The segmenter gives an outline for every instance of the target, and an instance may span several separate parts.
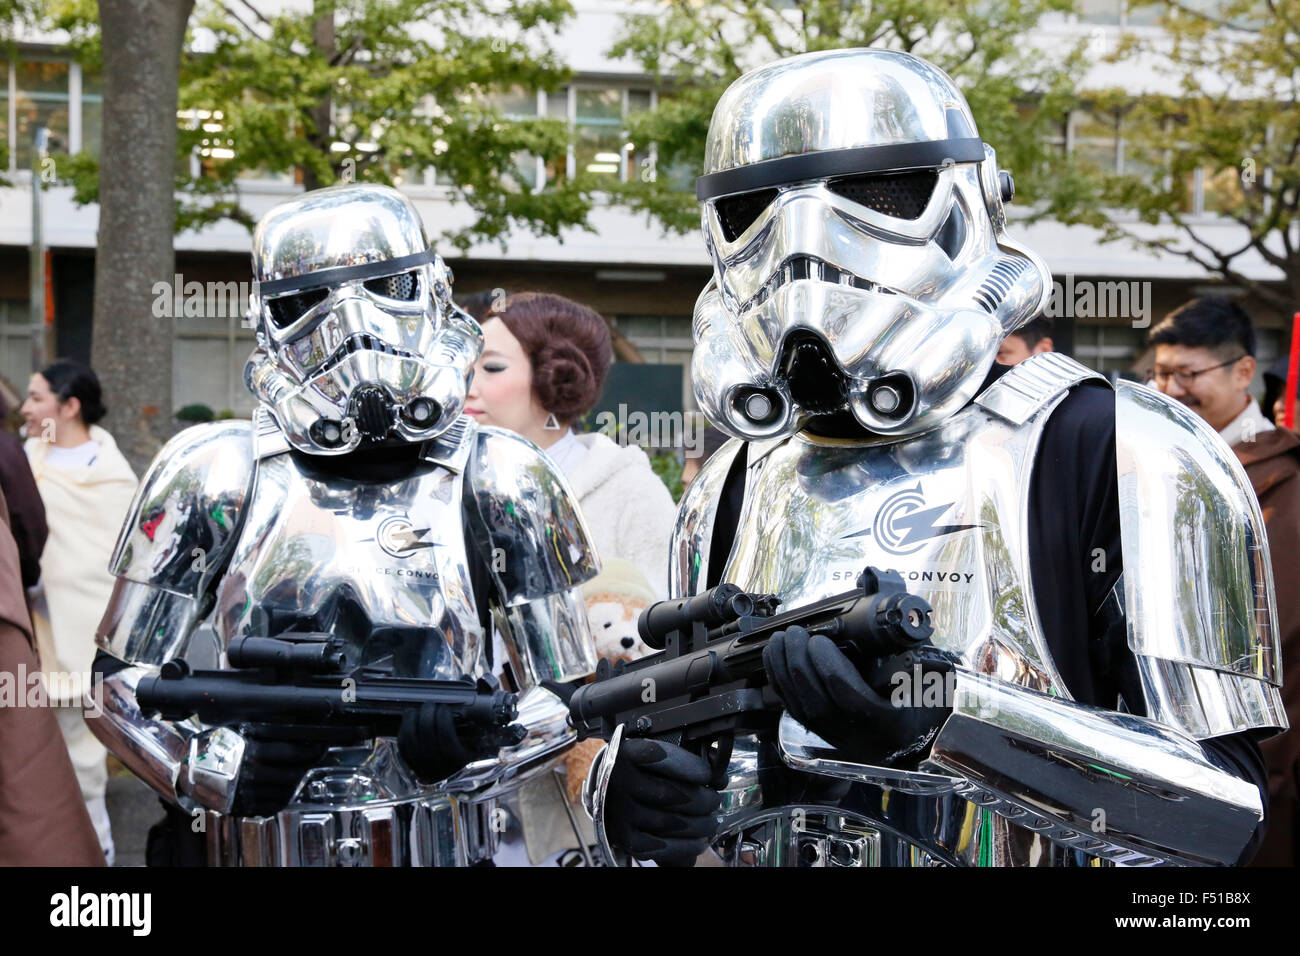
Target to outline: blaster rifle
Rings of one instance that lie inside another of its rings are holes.
[[[142,713],[176,721],[196,715],[204,724],[235,726],[242,723],[285,724],[356,729],[358,737],[397,736],[404,713],[429,703],[455,706],[457,726],[490,747],[510,746],[521,741],[525,728],[512,722],[517,718],[517,695],[503,691],[487,680],[435,680],[393,677],[376,667],[350,667],[345,646],[329,634],[293,634],[292,638],[244,637],[232,640],[227,649],[228,670],[192,670],[182,659],[167,662],[156,677],[142,678],[135,693]]]
[[[723,583],[692,598],[660,602],[644,610],[637,623],[643,641],[662,651],[633,662],[599,662],[594,681],[579,688],[570,699],[570,720],[582,739],[595,736],[609,740],[620,723],[629,737],[653,737],[675,743],[710,759],[716,775],[726,766],[734,736],[774,727],[784,706],[769,683],[763,663],[763,649],[774,634],[794,626],[827,636],[862,666],[895,654],[909,653],[915,663],[945,671],[955,659],[932,645],[931,606],[921,597],[908,593],[900,575],[867,567],[852,590],[775,615],[777,596],[745,592],[733,584]]]

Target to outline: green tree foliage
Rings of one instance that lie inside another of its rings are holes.
[[[181,132],[178,147],[178,231],[229,217],[251,227],[253,220],[240,201],[237,179],[254,175],[296,175],[308,188],[349,181],[409,183],[431,166],[475,215],[469,225],[448,231],[443,238],[463,250],[476,241],[503,241],[513,227],[556,237],[567,227],[583,225],[591,206],[590,185],[582,179],[555,181],[536,191],[530,187],[521,155],[564,156],[569,134],[563,121],[550,119],[507,121],[493,104],[495,95],[513,89],[553,89],[567,80],[568,72],[549,49],[550,36],[572,13],[568,0],[515,0],[507,5],[486,0],[317,0],[311,12],[261,12],[259,2],[200,0],[191,21],[180,79]],[[78,55],[93,67],[99,55],[94,0],[62,0],[51,5],[53,23],[71,32]],[[75,185],[78,202],[94,202],[97,196],[96,157],[83,154],[60,163],[60,172]],[[190,156],[202,156],[200,174],[192,175]]]
[[[1061,221],[1084,223],[1101,229],[1107,241],[1127,240],[1139,246],[1188,259],[1224,281],[1251,292],[1268,305],[1287,315],[1300,306],[1300,35],[1300,0],[1233,0],[1222,2],[1142,4],[1161,7],[1164,35],[1129,33],[1109,59],[1120,64],[1141,56],[1163,80],[1162,91],[1135,96],[1132,90],[1112,88],[1097,92],[1093,112],[1114,114],[1125,145],[1125,175],[1076,165],[1074,194],[1060,193],[1047,211]],[[1258,281],[1242,268],[1255,256],[1278,269],[1286,279],[1284,287]],[[1206,230],[1208,213],[1235,225],[1227,239],[1222,229]],[[1204,209],[1194,208],[1194,181],[1199,169],[1204,185]]]
[[[1082,71],[1083,44],[1056,58],[1043,57],[1023,41],[1044,14],[1071,10],[1072,0],[895,0],[891,2],[845,2],[841,0],[662,0],[658,13],[629,16],[611,54],[633,58],[667,90],[656,109],[631,119],[633,139],[658,144],[654,174],[621,187],[623,201],[650,214],[671,230],[685,232],[699,227],[699,212],[692,192],[684,188],[701,172],[707,128],[714,105],[725,88],[744,71],[779,57],[820,50],[870,46],[909,51],[936,64],[952,76],[968,98],[983,139],[997,150],[1000,165],[1015,172],[1018,192],[1032,201],[1066,186],[1067,163],[1059,148],[1049,143],[1073,101],[1074,78]]]

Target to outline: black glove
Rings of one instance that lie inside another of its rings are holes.
[[[204,832],[195,832],[194,823],[196,816],[187,813],[176,805],[160,799],[166,815],[149,829],[146,842],[145,859],[147,867],[202,867],[207,865],[206,838]]]
[[[923,757],[932,738],[952,710],[949,706],[911,706],[919,697],[923,688],[913,688],[899,707],[893,705],[892,677],[903,672],[913,681],[916,658],[910,652],[879,660],[865,680],[847,656],[825,635],[810,636],[805,629],[795,626],[773,635],[764,650],[764,664],[770,680],[792,717],[833,745],[849,752],[854,758],[873,765],[913,766]]]
[[[425,703],[416,710],[411,710],[404,714],[397,739],[400,754],[408,765],[424,783],[431,783],[445,779],[471,762],[495,754],[503,742],[480,730],[469,727],[461,727],[456,720],[456,708],[450,705]]]
[[[355,730],[289,725],[245,724],[237,728],[246,741],[232,813],[241,816],[267,816],[284,809],[304,774],[319,763],[331,746],[359,743]]]
[[[707,849],[709,841],[716,831],[716,821],[712,814],[721,802],[719,793],[707,785],[713,774],[708,762],[678,746],[649,739],[624,739],[618,752],[606,795],[606,833],[613,845],[639,859],[653,861],[663,866],[691,866],[696,858]]]

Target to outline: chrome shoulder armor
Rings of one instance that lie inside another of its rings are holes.
[[[704,464],[684,495],[679,507],[670,546],[669,596],[693,595],[698,592],[707,577],[713,530],[723,484],[736,458],[745,446],[739,440],[729,439]]]
[[[132,666],[114,671],[105,681],[106,695],[102,714],[87,723],[96,736],[138,776],[166,798],[191,808],[196,779],[189,769],[214,766],[206,738],[186,722],[170,722],[143,717],[134,698],[138,679],[156,674],[160,665],[184,653],[186,643],[208,612],[213,588],[232,552],[255,476],[253,425],[247,421],[229,421],[189,427],[166,444],[154,460],[139,487],[111,559],[110,569],[118,578],[96,635],[97,646]]]
[[[141,483],[113,553],[109,569],[119,578],[96,637],[98,645],[124,661],[158,665],[175,656],[180,644],[206,612],[204,604],[231,553],[254,478],[253,428],[250,422],[237,420],[190,427],[172,439],[158,454]]]
[[[599,573],[599,561],[575,497],[561,475],[536,446],[516,434],[493,427],[479,427],[476,432],[474,450],[466,472],[471,493],[467,501],[472,532],[489,566],[499,605],[501,632],[505,637],[522,691],[545,680],[567,681],[592,673],[596,660],[579,586]]]
[[[1179,403],[1145,387],[1121,381],[1117,390],[1116,441],[1119,501],[1124,567],[1141,573],[1126,573],[1122,597],[1130,645],[1139,663],[1148,717],[1201,739],[1254,729],[1285,728],[1287,723],[1278,688],[1281,683],[1274,584],[1265,527],[1257,499],[1238,459],[1204,421]]]

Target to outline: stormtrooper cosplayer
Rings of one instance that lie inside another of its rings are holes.
[[[478,426],[460,413],[482,340],[479,327],[450,301],[451,274],[428,244],[419,215],[401,194],[387,187],[352,185],[314,191],[269,211],[254,233],[252,315],[260,342],[245,375],[259,402],[252,421],[218,422],[186,429],[162,450],[143,481],[112,558],[118,584],[99,630],[97,669],[105,677],[103,715],[89,723],[111,751],[171,804],[170,823],[151,834],[150,861],[248,865],[467,865],[491,862],[519,835],[513,812],[519,788],[550,773],[572,740],[563,705],[541,682],[570,680],[591,672],[595,656],[578,587],[598,570],[594,552],[568,486],[533,444],[502,430]],[[314,651],[307,635],[330,638],[336,659],[355,662],[354,698],[365,678],[418,690],[437,680],[492,691],[496,672],[517,695],[517,723],[473,733],[454,705],[435,702],[401,710],[387,735],[332,721],[204,721],[187,713],[162,719],[137,704],[172,677],[213,670],[228,679],[255,637]]]
[[[1102,377],[1061,354],[1041,354],[1011,369],[993,364],[1000,340],[1045,307],[1052,280],[1042,260],[1003,232],[1012,182],[979,138],[965,98],[945,73],[907,53],[859,49],[797,55],[741,76],[714,110],[698,193],[714,276],[694,309],[694,389],[707,418],[735,438],[708,461],[681,504],[671,555],[671,593],[692,596],[725,580],[796,608],[848,589],[866,565],[893,571],[932,607],[933,642],[959,662],[934,695],[935,675],[888,659],[860,669],[828,639],[793,627],[770,639],[763,665],[786,710],[776,731],[737,740],[725,774],[712,777],[704,757],[668,743],[615,732],[587,783],[587,802],[609,854],[685,865],[710,846],[728,865],[964,865],[1233,864],[1248,860],[1263,833],[1267,787],[1257,742],[1285,727],[1270,563],[1260,510],[1237,460],[1199,418],[1151,389]]]

